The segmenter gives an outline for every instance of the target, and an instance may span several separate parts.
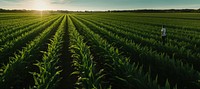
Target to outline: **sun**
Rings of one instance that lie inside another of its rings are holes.
[[[47,0],[34,0],[34,4],[33,2],[34,6],[33,9],[36,10],[40,10],[41,11],[50,9],[49,8]]]

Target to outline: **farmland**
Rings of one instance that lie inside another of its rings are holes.
[[[118,13],[110,13],[78,13],[56,14],[46,14],[16,13],[0,13],[0,87],[3,89],[26,89],[30,88],[35,89],[72,89],[76,88],[91,89],[168,89],[200,89],[200,13]],[[164,24],[167,30],[167,42],[163,45],[161,37],[161,29]]]

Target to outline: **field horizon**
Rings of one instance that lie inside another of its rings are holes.
[[[166,9],[158,8],[151,8],[135,9],[114,9],[108,10],[110,9],[106,10],[79,10],[81,11],[77,10],[72,10],[62,9],[50,10],[52,9],[46,10],[42,10],[26,9],[10,9],[0,8],[0,12],[9,12],[9,11],[11,12],[16,11],[14,12],[19,11],[44,11],[42,12],[48,11],[46,12],[51,11],[62,11],[77,12],[145,12],[143,13],[148,12],[154,12],[154,13],[158,12],[162,13],[160,12],[166,12],[170,13],[175,12],[173,13],[178,12],[186,12],[191,13],[191,12],[195,13],[199,13],[200,12],[200,8],[194,8],[196,9],[192,8],[177,8],[179,9],[175,8],[164,8]]]

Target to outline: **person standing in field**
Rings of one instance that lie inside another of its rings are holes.
[[[161,31],[162,40],[163,46],[166,42],[166,37],[167,33],[166,35],[166,29],[164,25],[163,24]]]

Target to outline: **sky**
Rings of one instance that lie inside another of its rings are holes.
[[[0,8],[11,9],[23,9],[34,10],[32,9],[41,10],[68,10],[79,11],[90,10],[94,11],[113,10],[126,10],[145,9],[196,9],[200,8],[200,0],[0,0]]]

